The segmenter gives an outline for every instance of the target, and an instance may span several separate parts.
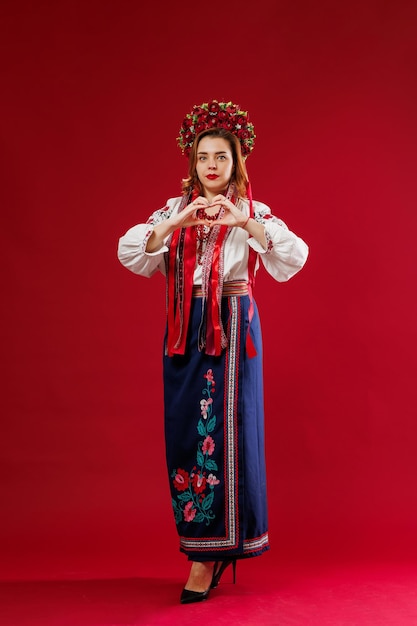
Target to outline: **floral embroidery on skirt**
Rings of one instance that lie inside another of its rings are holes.
[[[201,417],[197,425],[197,431],[203,439],[199,441],[196,456],[196,462],[190,474],[182,468],[175,469],[172,474],[174,488],[179,492],[177,497],[172,499],[172,502],[176,523],[183,519],[187,522],[205,522],[207,526],[214,517],[211,507],[215,496],[214,489],[220,482],[212,472],[218,470],[218,465],[212,457],[215,450],[215,442],[210,434],[214,430],[216,423],[216,416],[212,414],[213,395],[215,391],[215,383],[212,370],[208,369],[204,377],[206,381],[206,386],[201,393],[207,397],[200,400],[200,409]]]

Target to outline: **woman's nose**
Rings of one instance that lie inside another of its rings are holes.
[[[213,161],[209,163],[209,169],[214,169],[216,168],[216,164],[215,161]]]

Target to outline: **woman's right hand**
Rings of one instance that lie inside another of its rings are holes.
[[[201,196],[200,196],[184,208],[181,212],[174,215],[169,218],[175,227],[174,229],[198,225],[199,224],[204,224],[209,225],[208,221],[202,218],[199,218],[198,213],[199,209],[205,209],[209,204],[207,199]]]
[[[198,217],[198,210],[206,208],[209,204],[207,199],[200,196],[187,206],[180,212],[175,214],[155,226],[151,235],[148,240],[146,248],[146,252],[157,252],[163,245],[165,238],[179,228],[183,228],[203,224],[211,226],[212,222],[202,218]]]

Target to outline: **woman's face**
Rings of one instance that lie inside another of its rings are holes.
[[[227,187],[232,175],[234,164],[232,151],[229,142],[225,139],[220,137],[206,136],[201,139],[198,145],[196,171],[198,178],[203,187],[206,197],[210,198],[224,191]]]

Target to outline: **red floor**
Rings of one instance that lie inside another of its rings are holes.
[[[316,567],[312,565],[281,565],[278,569],[273,566],[273,560],[265,558],[238,563],[237,584],[232,585],[229,571],[218,589],[213,591],[208,601],[200,604],[181,606],[178,601],[182,585],[182,577],[159,578],[153,571],[148,578],[106,580],[6,582],[0,584],[0,626],[91,626],[178,625],[185,626],[193,624],[220,625],[334,626],[417,626],[417,567],[413,564],[338,564]]]

